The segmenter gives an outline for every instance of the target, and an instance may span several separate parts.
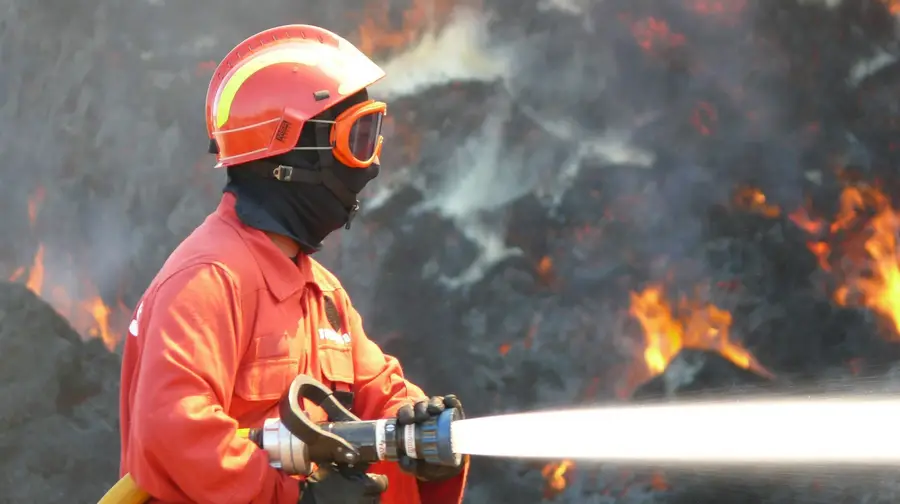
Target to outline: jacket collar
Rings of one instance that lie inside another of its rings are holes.
[[[247,246],[261,271],[268,289],[279,302],[283,301],[301,291],[309,284],[314,284],[316,279],[313,272],[312,261],[309,256],[301,252],[298,256],[296,263],[283,253],[264,232],[246,225],[238,218],[235,210],[236,198],[233,194],[225,192],[214,214],[235,230]]]

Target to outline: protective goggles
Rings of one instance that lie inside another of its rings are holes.
[[[302,147],[297,147],[293,150],[324,150],[331,149],[336,160],[347,166],[355,168],[366,168],[372,165],[380,155],[383,142],[382,129],[383,119],[387,111],[386,103],[372,100],[357,104],[344,111],[334,120],[308,119],[307,123],[332,124],[329,139],[330,146]]]

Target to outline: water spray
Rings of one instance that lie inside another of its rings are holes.
[[[900,417],[900,398],[845,397],[765,400],[724,400],[704,403],[606,407],[492,416],[462,420],[457,410],[450,409],[422,424],[402,426],[392,419],[362,421],[341,405],[327,387],[305,376],[297,376],[280,405],[280,418],[267,420],[262,428],[240,431],[268,453],[271,466],[291,474],[307,474],[316,466],[338,465],[364,471],[374,462],[396,460],[402,455],[440,465],[459,466],[464,455],[528,459],[564,459],[651,464],[718,465],[819,465],[900,466],[900,436],[895,435]],[[116,504],[145,502],[147,498],[127,475],[99,503]],[[303,399],[321,407],[328,414],[329,422],[315,423],[299,408]]]
[[[900,436],[895,435],[900,417],[900,398],[835,397],[814,399],[738,400],[675,405],[629,406],[505,415],[462,420],[452,423],[451,445],[454,451],[473,455],[520,458],[590,460],[615,462],[699,465],[774,465],[795,464],[818,465],[830,464],[876,466],[900,465]]]

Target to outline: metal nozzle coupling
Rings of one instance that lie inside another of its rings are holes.
[[[309,474],[312,469],[309,457],[309,448],[307,444],[291,434],[287,428],[277,419],[268,419],[255,437],[251,433],[251,439],[259,446],[267,452],[271,466],[288,474]]]

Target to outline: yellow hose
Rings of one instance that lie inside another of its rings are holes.
[[[150,495],[146,492],[138,487],[136,483],[130,475],[126,474],[101,498],[98,504],[144,504],[150,499]],[[237,433],[239,437],[249,438],[249,429],[239,429]]]
[[[142,504],[148,501],[151,496],[139,488],[129,474],[127,474],[117,482],[100,500],[97,504]]]

